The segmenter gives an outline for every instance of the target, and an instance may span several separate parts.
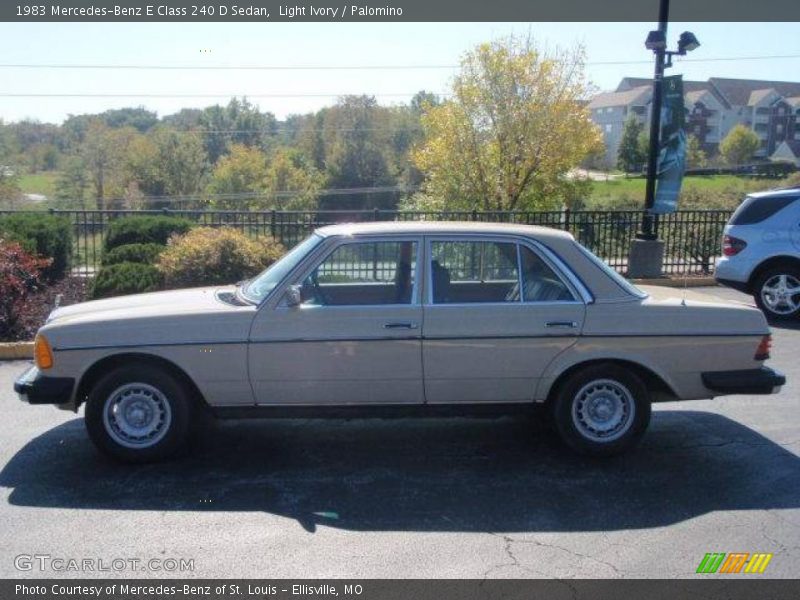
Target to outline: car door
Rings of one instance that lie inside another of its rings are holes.
[[[251,328],[249,360],[250,377],[257,405],[292,405],[411,404],[424,402],[421,351],[421,329],[422,313],[418,280],[422,242],[421,237],[342,238],[334,241],[317,261],[292,278],[291,284],[299,285],[302,303],[290,307],[285,297],[259,312]]]
[[[586,292],[557,268],[557,259],[540,246],[515,238],[463,237],[426,237],[427,284],[423,333],[423,359],[426,401],[433,403],[532,402],[540,375],[553,358],[576,342],[584,321]]]

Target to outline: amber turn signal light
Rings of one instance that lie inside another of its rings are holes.
[[[50,345],[46,338],[42,334],[37,334],[35,338],[34,349],[34,361],[37,367],[42,370],[51,368],[54,363],[53,353]]]

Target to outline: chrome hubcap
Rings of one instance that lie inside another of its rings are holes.
[[[573,422],[581,435],[593,441],[602,442],[609,442],[620,438],[631,426],[635,413],[635,407],[632,394],[625,386],[616,381],[608,379],[602,379],[593,381],[582,387],[574,397],[572,405],[572,414]]]
[[[761,290],[761,298],[765,306],[773,313],[784,315],[793,313],[800,308],[800,280],[791,275],[781,274],[772,277],[765,282]]]
[[[162,439],[168,430],[171,422],[171,412],[169,403],[163,393],[153,386],[143,383],[129,383],[118,388],[110,394],[105,403],[103,414],[105,428],[111,437],[120,445],[130,448],[144,448],[154,445]]]

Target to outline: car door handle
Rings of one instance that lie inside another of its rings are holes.
[[[577,328],[577,323],[574,321],[551,321],[546,323],[546,327],[551,328]]]
[[[418,324],[414,322],[390,322],[383,325],[384,329],[418,329]]]

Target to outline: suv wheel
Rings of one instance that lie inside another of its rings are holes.
[[[559,435],[566,444],[578,453],[599,456],[606,456],[619,454],[629,449],[637,443],[648,426],[651,412],[649,396],[646,386],[633,372],[618,365],[608,364],[585,367],[571,376],[557,393],[552,406],[554,424]]]
[[[758,277],[754,289],[754,297],[758,306],[767,316],[777,319],[785,319],[800,316],[800,268],[790,265],[770,269]]]
[[[170,456],[180,449],[188,436],[191,419],[191,403],[183,386],[164,370],[148,365],[131,365],[115,369],[99,380],[89,393],[85,414],[85,422],[90,438],[101,451],[115,459],[125,462],[137,463],[161,460]]]

